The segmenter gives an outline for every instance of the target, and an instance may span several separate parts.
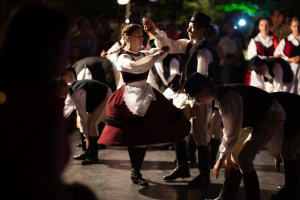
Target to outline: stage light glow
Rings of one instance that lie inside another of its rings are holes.
[[[118,3],[122,5],[124,5],[128,3],[130,1],[128,0],[118,0]]]
[[[245,26],[246,25],[246,21],[244,19],[240,19],[238,23],[240,27],[241,26]]]
[[[234,29],[237,29],[237,26],[234,26]]]
[[[129,24],[130,20],[128,18],[127,20],[126,18],[125,23]]]

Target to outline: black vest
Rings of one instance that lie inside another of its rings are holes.
[[[283,92],[277,92],[275,93],[271,93],[272,96],[281,104],[285,111],[286,115],[286,120],[284,126],[284,138],[290,141],[293,139],[297,132],[300,126],[299,120],[300,106],[299,101],[300,103],[300,96],[296,94],[289,93]]]
[[[207,40],[204,40],[201,45],[198,46],[195,51],[191,57],[187,66],[187,70],[186,73],[187,73],[186,77],[187,77],[194,72],[196,72],[198,67],[198,62],[197,57],[199,50],[204,49],[204,48],[209,50],[209,47],[206,41]],[[181,63],[180,64],[180,68],[182,72],[182,77],[180,83],[180,85],[183,85],[185,80],[183,80],[185,76],[185,68],[184,70],[187,61],[190,56],[190,49],[191,49],[193,45],[192,40],[187,46],[186,51],[184,55],[184,57]]]
[[[226,94],[228,91],[235,90],[239,92],[241,96],[243,104],[243,120],[242,127],[250,127],[257,128],[258,124],[263,121],[266,113],[271,106],[273,99],[275,98],[268,93],[258,88],[250,86],[238,84],[225,84],[221,86],[217,86],[218,100],[220,102],[224,94]]]
[[[81,89],[84,89],[86,92],[86,111],[89,113],[93,113],[95,108],[98,107],[105,98],[107,95],[108,88],[107,85],[95,80],[78,80],[80,81],[75,81],[71,82],[71,87],[70,85],[69,90],[71,95],[75,92]]]
[[[85,67],[89,69],[92,75],[93,80],[96,80],[109,86],[113,92],[116,90],[115,77],[114,79],[113,67],[111,61],[104,57],[89,57],[79,61],[73,65],[74,70],[73,72],[76,79],[78,75],[81,71]]]

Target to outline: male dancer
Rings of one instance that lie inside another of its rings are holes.
[[[54,84],[56,87],[55,91],[57,95],[63,98],[69,97],[71,104],[75,105],[78,112],[81,118],[81,122],[83,127],[83,133],[85,137],[87,142],[86,146],[88,147],[88,155],[86,159],[82,161],[82,165],[94,164],[98,162],[98,145],[97,143],[99,135],[99,131],[98,126],[101,120],[106,114],[106,103],[108,99],[112,93],[111,89],[106,85],[100,82],[93,80],[86,80],[74,81],[69,84],[65,83],[63,80],[59,79]]]
[[[73,65],[67,67],[61,79],[68,83],[78,80],[96,80],[102,83],[106,84],[111,88],[113,92],[116,90],[116,86],[113,69],[112,64],[107,58],[93,57],[90,57],[82,59]],[[79,122],[80,129],[81,141],[83,153],[79,155],[73,156],[73,159],[82,160],[87,159],[88,155],[86,147],[85,138],[83,134],[83,128]],[[67,97],[65,101],[64,116],[68,117],[74,109],[69,103],[74,101]],[[101,121],[100,126],[103,130],[105,120],[105,116]],[[79,144],[76,145],[79,147]],[[79,120],[80,122],[80,117]]]
[[[208,104],[213,100],[215,100],[216,106],[219,107],[224,126],[223,139],[219,149],[220,151],[220,156],[213,170],[215,178],[218,178],[220,169],[229,155],[230,155],[239,138],[241,127],[253,127],[253,131],[250,138],[243,144],[238,156],[238,160],[243,180],[247,200],[260,200],[260,191],[258,179],[256,172],[253,166],[253,160],[257,152],[262,149],[283,126],[286,119],[285,112],[279,102],[270,94],[258,88],[250,86],[235,84],[215,86],[209,78],[199,73],[195,72],[189,76],[184,86],[185,90],[191,97],[200,102]]]
[[[185,55],[180,67],[182,72],[181,81],[180,85],[182,86],[188,76],[194,72],[198,72],[202,74],[208,73],[208,67],[212,60],[212,55],[205,40],[205,36],[209,29],[213,27],[210,23],[211,19],[210,17],[200,12],[195,12],[189,22],[189,27],[187,31],[191,40],[183,39],[174,41],[168,38],[165,32],[158,30],[151,19],[144,19],[145,31],[153,35],[156,40],[158,48],[169,45],[170,49],[169,53],[183,53]],[[209,148],[207,140],[207,134],[208,122],[211,115],[211,103],[206,105],[194,101],[191,109],[193,138],[196,143],[198,151],[198,167],[200,172],[198,176],[188,183],[190,187],[203,186],[210,183],[209,151]],[[180,169],[184,167],[181,166],[180,160],[178,160],[179,167],[178,167],[169,175],[165,177],[165,180],[173,180],[184,175]],[[185,141],[177,148],[176,153],[186,150]]]

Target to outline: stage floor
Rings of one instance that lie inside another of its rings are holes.
[[[63,180],[66,182],[79,182],[84,184],[90,188],[100,200],[144,200],[155,199],[178,200],[203,200],[207,198],[217,198],[224,181],[224,167],[220,172],[220,176],[216,181],[211,170],[211,185],[201,188],[189,188],[187,184],[191,180],[198,174],[197,164],[190,165],[191,177],[187,179],[177,179],[176,181],[166,182],[163,180],[163,176],[171,172],[175,167],[174,161],[176,153],[172,150],[154,150],[149,146],[141,171],[143,178],[149,181],[149,187],[144,187],[138,186],[132,183],[130,178],[131,168],[127,147],[109,147],[104,150],[99,150],[99,163],[87,166],[82,166],[80,161],[70,159],[69,163],[63,174]],[[269,200],[271,195],[277,192],[277,186],[284,183],[283,163],[281,166],[281,170],[278,174],[275,169],[275,163],[266,150],[262,150],[256,157],[254,163],[259,179],[261,191],[261,200]],[[77,148],[76,145],[80,140],[80,136],[78,130],[71,135],[70,140],[74,156],[82,152],[81,148]],[[235,200],[246,200],[243,185],[242,183]]]

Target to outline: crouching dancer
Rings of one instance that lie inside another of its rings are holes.
[[[111,89],[106,85],[100,82],[93,80],[86,80],[74,81],[68,84],[59,78],[58,80],[54,80],[57,82],[56,90],[56,94],[61,97],[65,98],[69,97],[72,102],[73,100],[73,105],[75,105],[80,117],[83,128],[83,133],[86,139],[86,147],[88,150],[88,157],[84,160],[82,162],[83,165],[94,164],[98,162],[98,146],[97,141],[99,137],[99,132],[98,125],[100,121],[106,114],[106,103],[108,99],[112,93]]]
[[[246,193],[246,200],[260,200],[260,191],[258,178],[255,170],[252,161],[258,151],[264,147],[271,139],[277,131],[282,128],[286,118],[285,113],[282,107],[272,95],[260,89],[253,87],[244,85],[234,84],[229,85],[215,86],[209,78],[198,73],[193,73],[188,78],[184,86],[186,92],[197,101],[202,103],[209,104],[213,99],[219,110],[224,124],[223,139],[219,149],[220,151],[220,156],[214,167],[213,172],[216,179],[219,175],[219,171],[227,157],[231,153],[239,138],[241,128],[246,127],[253,127],[253,131],[250,139],[243,144],[238,158],[240,168]]]

